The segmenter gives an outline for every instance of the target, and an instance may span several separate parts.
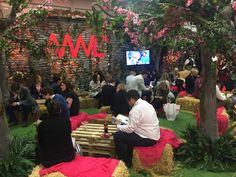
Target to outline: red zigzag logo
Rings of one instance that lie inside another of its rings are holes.
[[[74,46],[71,38],[69,34],[65,34],[64,37],[62,45],[59,44],[57,37],[55,33],[51,33],[49,38],[48,43],[50,45],[56,45],[57,47],[55,52],[58,57],[61,58],[64,56],[65,52],[65,47],[68,46],[69,46],[72,58],[77,58],[80,47],[81,46],[82,46],[84,53],[87,58],[90,57],[90,56],[92,52],[92,57],[97,58],[101,58],[101,59],[105,57],[105,53],[99,53],[97,50],[97,39],[95,35],[91,35],[88,46],[86,46],[82,35],[79,35],[76,42],[76,45]],[[103,42],[108,42],[108,40],[107,36],[102,36]],[[61,48],[59,47],[61,46]]]

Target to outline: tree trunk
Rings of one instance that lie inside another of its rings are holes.
[[[0,159],[4,157],[8,154],[9,148],[10,139],[8,127],[5,111],[4,105],[5,105],[8,98],[7,80],[6,71],[5,65],[6,67],[5,60],[6,62],[4,53],[1,53],[0,51]]]
[[[216,116],[216,63],[212,61],[212,55],[209,49],[205,48],[204,47],[201,51],[202,72],[202,81],[200,99],[200,118],[201,116],[200,123],[200,130],[205,136],[210,138],[213,143],[217,138],[218,136],[218,126]]]

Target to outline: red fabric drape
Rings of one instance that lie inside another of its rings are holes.
[[[40,176],[42,176],[55,172],[59,172],[63,174],[68,177],[111,177],[113,173],[119,162],[119,160],[112,159],[108,158],[101,158],[85,157],[77,155],[75,159],[73,161],[69,162],[64,162],[56,165],[49,168],[42,168],[39,172]]]
[[[183,97],[187,95],[186,91],[183,91],[179,92],[178,98],[179,97]]]
[[[80,112],[78,115],[71,117],[70,118],[71,125],[72,131],[74,130],[81,125],[82,122],[85,122],[90,120],[99,119],[104,119],[108,116],[107,115],[106,113],[101,113],[90,115],[86,114],[88,113]]]
[[[226,131],[228,128],[229,122],[229,118],[225,115],[222,114],[225,109],[224,107],[219,107],[218,106],[216,115],[217,117],[218,129],[218,133],[219,135],[223,135]],[[196,115],[197,126],[200,126],[200,112],[197,112]]]
[[[134,150],[136,150],[143,165],[148,167],[149,166],[154,164],[159,161],[162,154],[167,143],[171,145],[172,145],[173,148],[177,148],[180,146],[181,142],[176,136],[174,132],[173,131],[169,129],[165,129],[161,128],[160,131],[160,138],[154,146],[146,147],[134,147]]]

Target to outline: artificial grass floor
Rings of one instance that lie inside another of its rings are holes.
[[[173,172],[173,177],[236,177],[236,170],[235,168],[235,172],[231,172],[217,173],[199,170],[192,168],[191,168],[177,164],[177,169]],[[195,125],[195,119],[193,115],[188,113],[182,112],[180,112],[176,120],[174,121],[167,121],[167,120],[163,118],[159,118],[161,127],[165,127],[170,128],[175,131],[176,135],[180,137],[185,128],[188,124],[193,125]],[[20,135],[25,136],[23,135],[29,136],[33,139],[35,136],[35,125],[32,124],[25,128],[24,128],[17,126],[14,127],[10,129],[10,133],[13,135]],[[149,177],[149,174],[145,172],[141,173],[138,174],[131,169],[130,170],[130,177]],[[98,113],[98,109],[94,109],[90,108],[91,109],[81,109],[81,112],[86,112],[89,114],[93,114]]]

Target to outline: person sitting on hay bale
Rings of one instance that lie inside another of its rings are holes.
[[[130,110],[130,107],[127,100],[127,95],[124,83],[119,83],[121,84],[118,84],[116,91],[116,93],[112,96],[111,109],[113,115],[116,116],[119,114],[125,115],[129,115],[128,114]]]
[[[70,113],[70,117],[73,116],[75,116],[79,114],[80,104],[79,98],[77,94],[73,89],[73,87],[71,83],[72,82],[66,81],[62,81],[61,84],[61,88],[62,94],[66,100],[68,108],[69,108]]]
[[[75,157],[75,150],[72,143],[71,134],[71,125],[70,120],[62,117],[60,113],[61,109],[60,110],[60,105],[53,100],[50,100],[47,106],[48,115],[45,114],[43,118],[42,122],[40,122],[37,128],[37,135],[36,158],[36,162],[43,165],[45,167],[50,167],[54,165],[58,164],[62,162],[67,162],[72,161]]]
[[[119,131],[114,134],[114,140],[115,148],[117,155],[118,159],[123,160],[128,167],[131,167],[132,163],[132,159],[133,149],[134,146],[152,146],[159,140],[160,136],[159,120],[156,115],[156,112],[152,105],[145,101],[141,99],[138,91],[134,90],[130,90],[127,94],[128,103],[132,108],[129,114],[129,121],[127,125],[116,125]]]
[[[51,100],[53,100],[58,103],[59,103],[61,109],[61,113],[62,117],[68,118],[68,120],[70,116],[70,112],[65,99],[61,94],[54,94],[53,89],[50,87],[45,87],[44,89],[43,87],[42,93],[45,100],[46,100],[45,104],[47,107],[47,103]]]

